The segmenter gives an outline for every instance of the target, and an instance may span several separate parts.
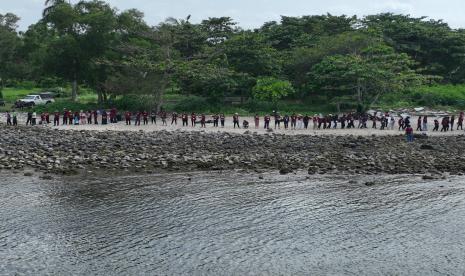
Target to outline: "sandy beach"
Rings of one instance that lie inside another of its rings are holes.
[[[113,124],[102,125],[100,124],[62,125],[55,127],[51,124],[45,126],[61,130],[74,130],[79,131],[83,130],[98,131],[135,131],[154,132],[163,130],[166,131],[201,131],[209,133],[222,132],[242,134],[248,131],[252,133],[263,134],[272,132],[277,134],[294,135],[310,135],[314,136],[327,135],[344,136],[348,135],[363,136],[390,136],[403,135],[405,131],[399,131],[397,122],[399,117],[396,117],[396,122],[394,130],[380,130],[380,122],[377,123],[377,129],[373,129],[371,120],[367,123],[368,129],[341,129],[339,123],[337,129],[313,129],[313,123],[310,121],[308,129],[285,129],[283,123],[281,123],[281,128],[275,128],[273,118],[270,123],[272,131],[264,129],[264,124],[263,117],[260,118],[260,124],[258,128],[254,128],[254,117],[240,117],[241,128],[233,128],[233,121],[232,116],[227,116],[225,123],[225,127],[213,127],[212,123],[207,124],[206,128],[201,128],[200,123],[193,127],[190,126],[190,120],[188,127],[183,127],[179,118],[177,125],[171,125],[171,118],[167,119],[168,126],[163,126],[160,118],[157,118],[157,124],[151,124],[149,118],[149,125],[134,126],[134,119],[131,125],[126,125],[124,121]],[[440,121],[442,117],[428,117],[428,131],[414,131],[414,133],[419,134],[425,133],[429,136],[440,136],[465,135],[465,131],[459,130],[455,130],[456,124],[453,131],[445,132],[433,132],[434,120],[436,118]],[[20,113],[18,120],[19,125],[25,125],[26,119],[26,114]],[[411,119],[412,126],[415,130],[417,126],[417,117],[413,116]],[[247,120],[250,125],[248,129],[242,128],[242,124],[243,120]],[[0,115],[0,122],[5,124],[6,118],[4,113]],[[49,119],[53,122],[53,114]],[[211,120],[211,116],[207,116],[207,120]],[[63,119],[60,116],[60,125]],[[99,116],[99,124],[102,118]],[[359,121],[355,121],[356,127]],[[36,127],[43,127],[39,125]]]
[[[207,124],[206,128],[201,128],[199,123],[194,127],[182,127],[182,121],[178,119],[178,125],[171,125],[171,119],[167,120],[168,126],[163,126],[161,120],[157,117],[157,124],[152,124],[136,126],[134,124],[127,126],[124,121],[116,124],[98,125],[93,124],[91,125],[86,124],[80,125],[68,125],[56,127],[51,127],[61,130],[79,130],[105,131],[109,130],[114,131],[138,131],[151,132],[164,130],[167,131],[201,131],[209,133],[216,132],[222,132],[242,134],[247,131],[252,133],[263,134],[272,132],[277,134],[294,135],[310,135],[315,136],[326,135],[347,136],[345,135],[366,136],[388,136],[403,135],[404,131],[398,131],[397,120],[395,130],[380,130],[380,123],[378,122],[377,129],[373,129],[370,121],[367,129],[341,129],[339,123],[337,129],[313,129],[313,124],[311,121],[308,129],[285,129],[283,123],[281,123],[281,128],[275,128],[273,119],[270,124],[272,131],[264,129],[263,117],[261,118],[259,127],[255,129],[253,117],[240,117],[241,128],[233,128],[233,117],[226,117],[225,128],[219,127],[213,127],[213,124]],[[428,131],[415,131],[417,134],[424,133],[430,136],[439,136],[464,135],[465,131],[457,130],[447,132],[447,133],[431,131],[433,127],[434,118],[429,118]],[[250,125],[248,129],[242,128],[242,120],[247,120]],[[412,126],[415,130],[417,117],[412,117]],[[358,120],[354,123],[357,127]]]

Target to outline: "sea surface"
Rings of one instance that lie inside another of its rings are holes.
[[[275,173],[249,174],[238,172],[225,172],[131,176],[91,175],[40,180],[37,175],[27,177],[1,171],[0,176],[0,275],[465,275],[465,177],[450,177],[440,180],[423,180],[417,176],[378,176],[374,177],[328,176],[308,176],[303,173],[282,176]]]

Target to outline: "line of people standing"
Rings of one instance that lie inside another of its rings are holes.
[[[178,125],[179,120],[183,127],[189,126],[194,127],[198,125],[205,129],[207,124],[213,124],[213,127],[225,127],[226,116],[222,114],[217,114],[207,117],[204,113],[200,114],[193,113],[189,114],[185,112],[180,114],[173,112],[169,114],[163,110],[159,112],[153,111],[125,112],[122,117],[115,108],[108,110],[73,111],[65,109],[61,112],[56,111],[51,114],[47,112],[41,113],[39,117],[36,112],[27,112],[26,126],[40,124],[46,125],[50,124],[53,117],[53,126],[66,125],[101,124],[116,123],[124,118],[126,125],[141,125],[156,124],[159,117],[163,126],[167,126],[169,117],[171,125]],[[295,114],[282,116],[277,112],[273,112],[262,117],[257,114],[253,117],[255,128],[260,128],[262,119],[264,129],[270,129],[273,120],[275,129],[304,129],[312,128],[316,130],[325,129],[362,129],[367,128],[370,121],[372,129],[389,130],[394,130],[396,122],[400,131],[405,131],[412,123],[410,117],[399,116],[397,121],[393,114],[385,113],[363,114],[351,113],[339,115],[316,115],[312,116],[299,114]],[[434,119],[434,128],[431,130],[444,132],[456,130],[463,130],[464,112],[460,112],[458,118],[454,115],[444,117],[440,119]],[[417,126],[416,131],[428,131],[429,116],[423,115],[417,118]],[[239,114],[235,113],[232,117],[234,128],[248,128],[250,123],[246,120],[240,121]],[[18,125],[18,114],[14,111],[6,113],[7,125]]]

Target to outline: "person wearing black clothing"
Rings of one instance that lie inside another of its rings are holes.
[[[271,118],[269,115],[265,115],[264,118],[264,129],[269,129],[270,122]]]
[[[288,129],[289,125],[289,121],[290,119],[289,115],[286,114],[283,119],[283,121],[285,129]]]
[[[94,123],[96,125],[98,125],[98,111],[96,110],[93,111]]]
[[[417,126],[416,131],[422,131],[422,118],[423,117],[419,116],[417,122]]]
[[[346,125],[346,121],[347,119],[345,113],[340,119],[341,125],[341,129],[345,129]]]
[[[92,124],[92,112],[90,109],[87,113],[87,122],[88,124]]]
[[[108,115],[106,111],[104,109],[102,112],[102,125],[107,125],[108,123]],[[140,122],[140,112],[139,114],[139,124]]]
[[[133,125],[137,126],[140,126],[141,120],[142,112],[137,112],[136,115],[135,124]],[[103,123],[103,118],[102,120],[102,125]]]
[[[218,114],[214,114],[216,115],[213,115],[213,125],[214,127],[218,127],[219,119],[219,118]]]
[[[150,115],[151,119],[151,124],[155,124],[156,126],[156,119],[157,115],[155,111],[153,110],[152,110]]]
[[[308,129],[308,125],[310,120],[310,117],[307,115],[306,114],[303,118],[304,128],[307,129]]]
[[[236,128],[236,124],[237,126],[240,130],[239,117],[238,113],[235,113],[233,117],[234,128]]]
[[[225,116],[226,115],[222,114],[220,116],[221,127],[224,128],[225,124]]]
[[[162,111],[160,116],[162,120],[162,124],[163,126],[167,126],[167,122],[166,121],[167,117],[167,113],[164,111]]]
[[[32,112],[28,112],[27,114],[27,118],[26,125],[32,125]]]
[[[280,129],[281,116],[276,112],[274,115],[275,124],[274,128],[276,129],[277,126]]]
[[[434,121],[434,126],[433,131],[439,131],[439,125],[440,125],[438,120],[436,118]]]
[[[338,115],[334,115],[332,119],[333,119],[333,129],[337,129],[337,124],[339,120],[339,116]]]
[[[8,111],[6,115],[7,117],[7,125],[10,126],[12,125],[12,122],[11,115]]]

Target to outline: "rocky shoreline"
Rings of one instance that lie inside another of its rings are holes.
[[[81,172],[128,173],[151,173],[161,171],[173,171],[180,172],[242,169],[248,171],[278,171],[283,174],[289,173],[295,170],[308,170],[309,174],[336,174],[340,173],[355,174],[416,174],[433,175],[445,173],[461,175],[465,172],[465,135],[437,137],[420,137],[413,143],[406,143],[403,136],[374,136],[370,137],[352,136],[319,136],[270,134],[258,135],[248,131],[243,134],[236,134],[224,132],[210,133],[186,131],[131,132],[119,131],[67,131],[38,127],[8,127],[0,123],[0,170],[17,170],[32,168],[47,175],[60,174],[76,174]]]

